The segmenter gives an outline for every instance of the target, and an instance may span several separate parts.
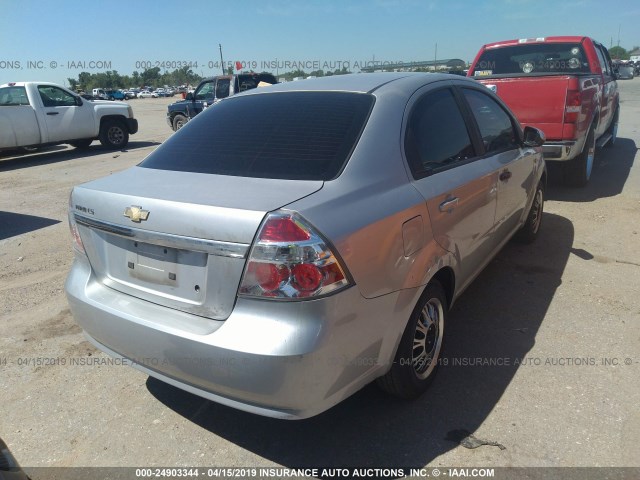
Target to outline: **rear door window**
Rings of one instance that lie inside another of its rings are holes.
[[[519,144],[511,118],[495,100],[486,94],[474,89],[463,88],[462,91],[469,105],[471,111],[477,123],[482,139],[484,145],[485,153],[497,153],[503,151],[519,148]]]
[[[415,103],[409,119],[405,136],[405,152],[413,176],[417,179],[444,169],[449,168],[476,156],[468,130],[467,126],[452,92],[448,89],[442,89],[435,92],[427,94]]]
[[[280,179],[329,180],[339,175],[353,150],[365,125],[375,98],[369,94],[338,92],[282,92],[232,97],[206,110],[168,140],[139,165],[146,168],[223,175]]]

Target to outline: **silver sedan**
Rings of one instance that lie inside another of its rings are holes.
[[[540,147],[545,135],[530,126],[522,130],[512,113],[493,93],[472,79],[436,74],[386,73],[346,75],[270,86],[230,97],[201,113],[134,168],[73,188],[69,216],[76,255],[65,287],[73,314],[90,341],[102,350],[163,381],[216,402],[258,414],[287,419],[306,418],[325,411],[375,379],[386,390],[405,399],[421,395],[435,376],[446,330],[448,310],[464,290],[510,238],[533,242],[541,224],[546,173]]]

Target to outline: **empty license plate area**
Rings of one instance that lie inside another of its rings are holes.
[[[202,304],[205,300],[208,255],[203,252],[197,252],[141,242],[107,234],[106,253],[107,276],[110,280],[109,286],[131,293],[130,288],[139,289],[138,296],[146,297],[142,292],[166,297],[195,304]]]
[[[142,243],[137,242],[133,242],[133,251],[129,251],[126,256],[129,275],[137,279],[151,283],[175,286],[177,282],[178,251],[177,249]]]

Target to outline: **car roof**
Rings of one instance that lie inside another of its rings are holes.
[[[59,87],[62,85],[51,82],[43,81],[21,81],[19,82],[9,82],[5,84],[0,85],[0,87],[19,86],[23,87],[29,84],[36,84],[46,86],[54,86]],[[65,88],[67,87],[62,87]]]
[[[235,96],[254,95],[258,94],[278,92],[309,91],[334,91],[360,93],[370,93],[382,89],[391,91],[399,90],[413,93],[417,88],[430,83],[446,80],[458,80],[466,78],[458,75],[427,73],[401,72],[382,72],[380,73],[362,73],[339,75],[294,81],[249,90]],[[476,83],[473,79],[469,83]]]
[[[588,38],[590,38],[585,36],[551,36],[547,37],[541,37],[517,39],[508,40],[489,43],[483,46],[487,49],[525,44],[544,43],[579,43]]]

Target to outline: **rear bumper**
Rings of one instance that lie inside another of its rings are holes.
[[[554,141],[546,142],[543,146],[543,152],[545,161],[567,161],[571,160],[581,153],[584,145],[585,138],[580,138],[582,139],[567,141]]]
[[[75,260],[65,286],[70,307],[74,317],[92,343],[110,355],[130,360],[131,365],[151,376],[207,399],[256,414],[285,419],[307,418],[330,408],[388,370],[398,341],[420,293],[420,288],[367,300],[353,287],[319,300],[298,302],[279,302],[239,298],[231,315],[224,321],[214,321],[157,305],[113,290],[96,281],[86,258],[79,257]]]
[[[134,134],[138,132],[138,120],[134,118],[128,118],[127,120],[126,118],[127,128],[130,134]]]

